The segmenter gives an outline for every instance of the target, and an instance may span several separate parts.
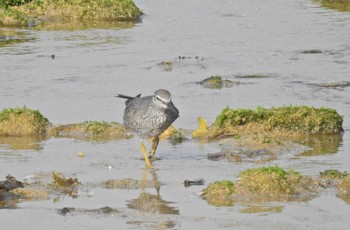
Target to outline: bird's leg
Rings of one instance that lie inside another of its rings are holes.
[[[149,159],[151,159],[154,155],[158,145],[159,141],[159,137],[158,136],[153,139],[153,143],[149,154]]]
[[[144,144],[143,143],[142,141],[140,145],[141,151],[142,153],[146,162],[146,165],[149,169],[151,166],[151,164],[149,158],[148,159],[146,148]]]

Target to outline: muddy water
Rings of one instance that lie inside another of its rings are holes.
[[[271,164],[293,169],[312,176],[317,176],[320,171],[333,168],[350,172],[350,89],[349,85],[350,63],[350,14],[327,10],[307,0],[283,1],[259,0],[215,1],[204,0],[198,1],[144,0],[135,2],[145,13],[142,21],[127,29],[120,29],[48,30],[21,29],[19,33],[13,34],[7,30],[5,39],[15,38],[19,42],[8,42],[0,48],[0,108],[23,106],[38,109],[54,124],[80,122],[87,120],[122,121],[124,102],[113,97],[118,93],[134,95],[140,93],[149,94],[158,88],[165,88],[172,92],[174,104],[180,109],[180,118],[174,123],[175,127],[194,129],[197,125],[197,116],[204,116],[210,124],[225,106],[250,108],[289,105],[304,105],[332,107],[344,116],[344,135],[338,145],[328,154],[300,154],[296,151],[289,152],[274,161],[265,164],[245,163],[231,163],[207,160],[207,154],[221,151],[217,143],[204,144],[191,140],[176,145],[166,141],[161,142],[156,155],[158,159],[154,164],[154,171],[146,170],[138,149],[139,139],[134,139],[99,142],[91,142],[64,138],[43,140],[5,138],[0,140],[0,174],[3,179],[8,173],[20,180],[34,180],[37,176],[46,183],[50,182],[49,174],[57,169],[67,176],[76,176],[83,184],[74,194],[58,194],[45,200],[14,203],[0,210],[0,220],[2,228],[51,229],[172,229],[211,229],[222,228],[245,229],[345,229],[349,226],[350,206],[330,189],[308,202],[249,204],[235,204],[229,207],[213,207],[197,196],[205,186],[183,187],[183,180],[204,178],[206,185],[216,180],[234,179],[243,169]],[[109,189],[102,186],[106,180],[131,178],[141,180],[159,181],[159,186],[131,189]],[[194,83],[212,75],[220,75],[237,83],[233,87],[217,90],[204,88]],[[78,157],[78,152],[85,152],[85,158]],[[256,74],[266,77],[243,77]],[[112,207],[112,212],[100,208]]]

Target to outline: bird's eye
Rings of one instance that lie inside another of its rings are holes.
[[[156,96],[156,99],[159,101],[161,101],[161,98],[158,96]]]

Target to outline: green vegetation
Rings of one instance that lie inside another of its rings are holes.
[[[234,183],[228,180],[223,180],[225,181],[217,181],[211,184],[203,191],[203,195],[206,196],[223,196],[232,195],[234,191]]]
[[[204,188],[202,196],[210,205],[219,206],[232,206],[233,204],[233,197],[232,195],[234,191],[234,183],[228,180],[223,180],[225,181],[217,181],[213,183],[209,184],[209,185],[205,190]]]
[[[318,3],[323,7],[330,9],[333,9],[344,12],[349,12],[350,10],[350,0],[313,0]]]
[[[93,23],[95,21],[133,21],[138,19],[141,15],[142,11],[138,9],[132,0],[105,0],[101,1],[85,0],[34,0],[30,1],[26,0],[9,1],[3,0],[0,3],[0,25],[36,25],[45,22],[51,22],[66,23],[74,21],[89,21],[89,23]]]
[[[341,172],[337,170],[333,169],[329,169],[331,170],[326,170],[322,172],[320,172],[320,174],[321,178],[328,179],[341,179],[346,177],[349,176],[349,173],[345,171],[346,172]]]
[[[239,180],[235,183],[228,181],[218,181],[211,184],[205,189],[203,191],[203,198],[207,200],[209,204],[217,206],[228,205],[232,205],[233,202],[246,201],[260,202],[275,201],[290,201],[307,200],[314,196],[319,186],[319,182],[312,178],[301,174],[292,170],[285,170],[278,166],[270,166],[246,170],[240,173]]]
[[[0,113],[0,136],[36,136],[45,135],[46,131],[50,124],[47,118],[42,115],[38,110],[32,110],[24,107],[22,108],[11,108],[3,109]]]
[[[26,3],[33,1],[31,0],[0,0],[0,6],[6,6],[4,7],[13,6],[17,6],[22,5]]]
[[[49,131],[49,136],[60,137],[81,138],[81,139],[104,140],[114,139],[118,139],[130,137],[124,126],[118,123],[114,122],[109,122],[101,121],[103,122],[95,121],[86,121],[86,122],[74,124],[60,125],[53,128]]]
[[[267,109],[259,107],[255,110],[247,109],[232,109],[227,107],[218,115],[214,124],[211,130],[211,136],[214,137],[221,135],[234,135],[243,130],[246,132],[273,131],[286,132],[293,132],[307,134],[325,134],[338,133],[343,130],[342,127],[343,117],[338,114],[334,109],[326,108],[317,108],[305,106],[286,106],[284,107],[279,107]]]
[[[234,84],[234,82],[226,79],[222,79],[222,77],[218,75],[214,75],[199,82],[197,83],[199,84],[205,88],[216,89],[220,89],[224,87],[232,87]]]
[[[278,200],[282,198],[282,200],[287,199],[291,195],[295,195],[299,194],[299,191],[304,189],[305,186],[313,185],[311,178],[302,175],[292,170],[287,171],[277,166],[270,166],[268,167],[262,167],[254,169],[249,169],[240,173],[239,177],[240,179],[236,186],[236,195],[257,196],[258,199],[262,197],[267,200],[271,199],[273,200],[277,199]],[[312,182],[309,184],[307,183]]]

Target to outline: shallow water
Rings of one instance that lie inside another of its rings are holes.
[[[90,120],[121,121],[125,102],[114,97],[116,93],[135,95],[141,93],[146,96],[159,88],[166,88],[172,93],[173,101],[180,111],[180,117],[174,124],[177,128],[196,129],[198,116],[202,116],[212,123],[219,112],[226,106],[234,108],[254,108],[258,106],[307,105],[318,107],[332,107],[344,116],[344,134],[337,147],[332,146],[329,153],[303,155],[298,152],[291,152],[265,164],[247,163],[233,163],[207,160],[207,154],[221,151],[217,143],[203,144],[193,140],[174,145],[167,141],[161,142],[156,155],[158,160],[154,162],[155,174],[161,184],[159,192],[161,198],[160,202],[166,210],[177,210],[169,214],[143,212],[130,207],[130,203],[149,194],[156,195],[158,191],[154,188],[126,190],[108,189],[100,185],[106,180],[130,178],[141,180],[145,175],[152,181],[152,174],[146,170],[138,149],[139,139],[93,142],[63,138],[40,140],[0,139],[0,175],[3,179],[8,173],[22,181],[40,173],[48,184],[50,172],[57,169],[67,176],[76,176],[84,184],[79,188],[77,197],[61,194],[44,201],[27,201],[14,204],[15,208],[0,209],[0,222],[10,229],[18,229],[24,226],[28,229],[48,228],[53,229],[113,228],[156,229],[230,228],[241,229],[346,229],[349,224],[350,206],[331,190],[323,192],[319,197],[307,202],[252,204],[236,204],[230,207],[213,207],[197,196],[204,187],[215,180],[234,179],[244,169],[271,164],[294,169],[308,175],[317,176],[319,172],[328,169],[350,171],[350,90],[349,83],[350,65],[350,23],[350,14],[327,10],[308,0],[283,1],[279,0],[225,1],[144,0],[135,2],[145,13],[142,21],[127,29],[46,30],[33,30],[21,29],[19,34],[9,35],[21,40],[15,44],[0,45],[0,108],[23,106],[40,110],[53,124],[63,124]],[[212,89],[204,88],[195,83],[213,75],[220,75],[237,83],[232,88]],[[185,188],[182,181],[200,178],[205,179],[205,185]],[[272,207],[271,211],[250,213],[245,210],[252,206]],[[95,210],[107,206],[114,208],[121,212],[102,213]],[[66,206],[77,209],[64,216],[58,213]],[[258,78],[241,76],[257,74],[271,77]],[[340,87],[323,87],[328,84],[338,84]],[[84,152],[86,157],[79,157],[78,152]]]

